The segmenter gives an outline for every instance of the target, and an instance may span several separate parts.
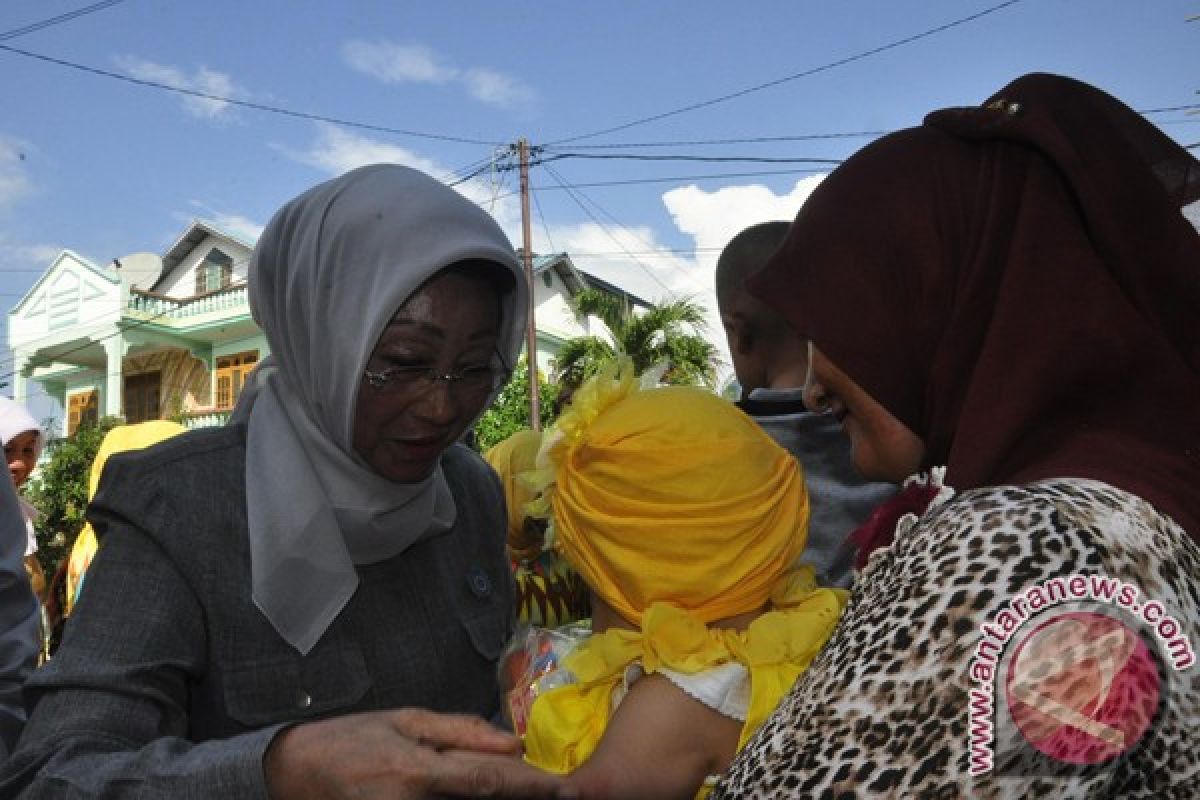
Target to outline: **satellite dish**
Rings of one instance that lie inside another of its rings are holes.
[[[156,283],[161,276],[162,270],[162,258],[158,254],[147,252],[138,252],[114,260],[113,265],[116,269],[122,282],[131,288],[147,291]]]

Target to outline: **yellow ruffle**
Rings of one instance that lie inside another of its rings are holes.
[[[526,760],[543,769],[561,774],[575,770],[591,756],[603,735],[611,712],[611,698],[630,664],[639,661],[646,674],[665,668],[692,675],[735,660],[750,670],[751,694],[747,717],[737,744],[739,751],[770,714],[832,634],[848,596],[844,590],[815,587],[811,566],[803,566],[789,574],[772,595],[773,609],[761,615],[743,631],[708,627],[688,612],[664,603],[653,604],[644,614],[642,632],[614,628],[590,637],[567,657],[563,666],[574,674],[578,682],[549,690],[533,702],[525,740]]]

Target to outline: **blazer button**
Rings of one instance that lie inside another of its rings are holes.
[[[491,592],[491,582],[486,572],[480,567],[475,567],[468,576],[467,582],[471,592],[478,598],[483,599],[487,598]]]
[[[298,708],[302,709],[306,709],[310,707],[312,703],[312,696],[302,690],[298,692],[296,699]]]

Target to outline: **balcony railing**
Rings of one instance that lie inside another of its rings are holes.
[[[128,309],[167,319],[182,319],[209,313],[233,310],[248,310],[248,294],[246,282],[240,283],[190,298],[175,298],[135,289],[130,290]]]
[[[213,411],[187,412],[179,415],[180,422],[187,428],[191,429],[223,426],[227,422],[231,412],[227,410],[223,411]]]

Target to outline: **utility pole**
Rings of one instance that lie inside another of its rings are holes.
[[[529,288],[529,301],[526,342],[531,426],[534,431],[541,431],[535,316],[535,289],[533,275],[528,173],[529,163],[529,144],[525,138],[519,138],[517,145],[519,164],[523,243],[522,250],[523,267]]]

